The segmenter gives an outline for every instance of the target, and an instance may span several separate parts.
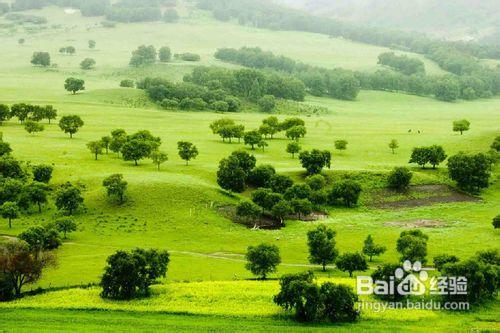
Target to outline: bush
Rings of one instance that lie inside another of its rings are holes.
[[[184,61],[195,62],[200,61],[201,59],[200,55],[192,53],[183,53],[181,54],[177,54],[176,57]]]
[[[388,187],[400,191],[408,189],[411,180],[413,176],[412,172],[407,168],[403,167],[397,167],[392,170],[388,177]]]
[[[459,188],[468,192],[475,194],[480,192],[480,190],[489,186],[489,179],[491,175],[491,162],[489,158],[486,154],[481,153],[473,155],[469,155],[462,152],[449,158],[448,163],[448,169],[450,178],[456,182]]]
[[[133,88],[135,87],[135,82],[133,80],[129,79],[125,79],[120,82],[120,87]]]
[[[493,223],[494,228],[496,229],[500,228],[500,215],[497,215],[493,220],[492,225]]]
[[[439,271],[442,271],[444,267],[444,265],[451,263],[457,263],[459,260],[459,258],[453,255],[443,254],[436,256],[433,259],[434,264],[435,268]]]
[[[331,204],[335,204],[341,200],[346,207],[352,207],[357,205],[362,189],[360,184],[354,181],[350,180],[345,180],[334,184],[329,194],[329,200]]]
[[[317,320],[328,320],[332,322],[351,322],[356,320],[360,313],[355,308],[358,297],[349,286],[327,282],[320,286],[314,283],[314,276],[312,272],[283,275],[280,279],[280,291],[274,298],[274,302],[286,310],[294,312],[295,317],[298,321],[309,322]]]
[[[500,286],[499,267],[473,259],[466,261],[453,264],[445,265],[443,275],[451,277],[465,277],[467,284],[467,293],[464,295],[444,295],[445,298],[450,301],[466,301],[475,304],[481,303],[485,301],[495,299],[497,291]]]
[[[127,300],[138,297],[149,296],[149,288],[158,278],[166,276],[167,268],[170,259],[167,251],[160,252],[156,250],[135,249],[130,252],[119,251],[107,258],[107,265],[101,280],[101,284],[102,288],[101,297],[106,298],[123,300]]]

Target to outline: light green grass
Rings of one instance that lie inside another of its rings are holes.
[[[140,44],[170,45],[175,52],[196,52],[202,55],[202,64],[218,64],[211,56],[218,47],[257,46],[316,65],[367,70],[376,70],[376,58],[384,49],[308,33],[273,32],[215,22],[196,12],[176,25],[159,23],[120,25],[114,30],[95,27],[100,20],[65,15],[60,9],[51,8],[32,13],[48,16],[51,23],[60,23],[69,30],[51,30],[35,35],[0,35],[3,51],[0,55],[0,103],[28,102],[55,105],[60,115],[79,114],[86,124],[72,141],[54,123],[41,133],[30,136],[15,119],[0,127],[6,141],[10,142],[17,158],[34,163],[53,163],[55,167],[53,185],[71,180],[85,185],[85,210],[75,216],[79,229],[57,250],[58,268],[47,270],[39,284],[25,288],[68,286],[98,282],[107,257],[117,250],[138,247],[157,247],[171,251],[167,286],[157,288],[167,291],[176,286],[175,281],[224,281],[250,278],[250,273],[244,269],[243,255],[249,245],[267,242],[279,245],[283,261],[277,275],[313,268],[318,275],[346,278],[347,274],[330,269],[325,275],[309,265],[305,234],[319,222],[289,221],[283,230],[252,231],[221,216],[216,207],[238,202],[221,193],[214,177],[219,160],[238,149],[246,149],[240,144],[225,144],[209,130],[208,125],[223,115],[207,112],[170,112],[159,110],[138,90],[116,88],[122,78],[139,78],[145,75],[161,75],[179,81],[194,65],[180,62],[137,69],[127,68],[130,52]],[[500,98],[470,102],[444,103],[428,98],[380,92],[362,91],[356,101],[350,102],[307,96],[305,104],[327,107],[326,115],[305,117],[308,133],[301,143],[305,149],[317,148],[333,150],[334,140],[346,139],[349,143],[347,152],[333,154],[332,173],[358,171],[383,173],[395,166],[407,165],[411,149],[421,145],[442,144],[449,155],[459,151],[476,152],[487,150],[500,127]],[[160,302],[166,311],[185,311],[196,313],[196,317],[135,312],[2,309],[0,330],[66,330],[71,319],[74,331],[95,331],[104,326],[111,331],[133,330],[131,323],[139,317],[144,331],[168,330],[235,331],[248,326],[248,331],[301,330],[301,326],[273,315],[277,310],[270,300],[277,286],[270,282],[257,291],[267,313],[257,322],[251,318],[233,319],[234,309],[239,304],[242,316],[248,303],[237,292],[241,283],[261,288],[252,282],[220,282],[218,289],[208,282],[202,288],[208,296],[215,289],[213,301],[232,302],[230,307],[218,306],[228,313],[192,311],[188,295],[197,291],[188,283],[174,303],[166,295]],[[497,182],[482,194],[483,202],[450,204],[389,211],[368,208],[363,205],[353,209],[332,208],[324,223],[337,230],[337,245],[340,251],[359,251],[366,236],[371,233],[377,242],[387,246],[388,251],[370,266],[397,260],[395,242],[402,229],[386,226],[386,222],[432,219],[441,221],[445,227],[424,230],[429,234],[429,257],[445,252],[464,257],[471,256],[478,250],[497,246],[499,233],[491,227],[491,219],[498,214],[500,188]],[[142,161],[138,168],[110,153],[94,161],[85,144],[106,135],[115,128],[124,128],[129,132],[146,129],[161,137],[170,159],[158,173],[150,161]],[[468,316],[432,314],[431,318],[400,319],[394,312],[381,319],[366,319],[355,325],[335,326],[340,330],[420,330],[430,323],[440,330],[491,328],[491,309]],[[268,163],[299,180],[304,176],[298,161],[284,152],[288,142],[282,134],[270,142],[266,152],[254,151],[259,164]],[[0,234],[15,236],[31,225],[52,221],[58,214],[51,203],[39,214],[33,211],[15,222],[11,231],[4,220],[0,225]],[[117,207],[106,198],[101,180],[112,173],[122,173],[129,184],[126,204]],[[198,147],[201,155],[187,167],[177,155],[176,144],[180,140],[193,141]],[[32,51],[49,50],[58,69],[33,68],[29,63]],[[69,75],[85,78],[87,90],[74,97],[63,90],[63,81]],[[447,177],[444,168],[435,171],[414,169],[418,184],[442,182]],[[256,128],[266,115],[245,112],[228,116],[250,129]],[[471,130],[462,136],[451,131],[451,121],[463,118],[471,120]],[[98,69],[85,73],[78,68],[79,61],[88,56],[97,59]],[[76,56],[57,55],[58,48],[67,45],[77,46]],[[387,146],[394,137],[402,147],[393,155]],[[97,40],[97,51],[86,50],[88,39]],[[19,301],[39,303],[50,294]],[[26,36],[26,45],[18,46],[16,40]],[[98,302],[95,289],[91,291],[91,301]],[[286,104],[280,107],[280,113],[286,112]],[[73,294],[73,301],[78,305],[78,297]],[[308,329],[323,330],[318,325]]]

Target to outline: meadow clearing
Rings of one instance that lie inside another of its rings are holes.
[[[288,221],[281,230],[251,230],[230,220],[221,213],[220,207],[234,205],[238,200],[220,191],[215,175],[219,160],[238,149],[251,150],[240,143],[227,144],[210,132],[209,123],[222,117],[229,117],[251,129],[258,127],[265,115],[254,111],[223,115],[211,112],[165,111],[150,102],[142,90],[117,87],[122,79],[138,79],[147,75],[161,75],[177,82],[194,67],[192,63],[175,62],[138,69],[127,67],[131,51],[141,44],[168,45],[176,52],[196,52],[202,56],[201,65],[231,66],[214,60],[213,53],[220,47],[256,46],[314,65],[374,71],[377,67],[377,56],[387,49],[309,33],[269,31],[216,22],[199,12],[184,9],[182,21],[176,24],[155,23],[121,24],[112,29],[100,28],[98,19],[65,13],[61,8],[50,7],[32,13],[48,17],[50,23],[59,26],[31,35],[22,32],[0,33],[3,50],[0,56],[0,102],[10,104],[22,102],[54,105],[60,115],[79,114],[86,123],[73,139],[62,133],[56,122],[45,124],[45,131],[31,136],[16,119],[0,125],[4,140],[10,143],[15,157],[36,164],[54,164],[53,184],[69,180],[84,185],[85,209],[74,217],[79,227],[57,251],[58,267],[48,270],[40,281],[26,289],[74,286],[97,283],[108,256],[117,250],[139,247],[168,249],[171,257],[166,284],[154,287],[154,298],[127,304],[100,300],[97,289],[63,289],[0,305],[0,331],[28,331],[34,328],[63,332],[70,323],[73,331],[102,331],[102,324],[110,331],[128,330],[140,320],[140,331],[167,330],[235,331],[245,327],[249,331],[280,330],[302,331],[304,327],[289,321],[271,299],[278,289],[277,281],[261,283],[246,280],[252,276],[244,267],[244,254],[248,246],[264,242],[276,244],[283,258],[277,274],[314,269],[318,276],[354,284],[347,274],[331,268],[325,273],[308,263],[306,232],[322,222],[337,231],[337,248],[341,251],[359,251],[368,233],[389,250],[369,265],[371,270],[381,263],[398,260],[395,241],[405,226],[419,226],[422,220],[436,222],[433,228],[424,228],[429,237],[429,258],[442,253],[452,253],[464,259],[478,251],[498,246],[498,231],[492,228],[491,219],[498,214],[500,191],[495,168],[492,186],[482,193],[479,200],[387,209],[378,208],[371,203],[378,200],[391,200],[378,192],[385,176],[394,166],[407,166],[412,149],[417,146],[441,144],[449,156],[462,151],[473,153],[488,150],[500,127],[500,98],[445,103],[429,98],[385,92],[362,91],[356,101],[343,101],[322,97],[307,96],[304,104],[325,108],[321,114],[303,116],[309,134],[300,142],[305,149],[319,148],[333,150],[332,168],[324,173],[332,179],[348,172],[365,181],[360,205],[354,209],[330,208],[326,218],[314,222]],[[499,330],[498,300],[482,309],[463,314],[432,311],[389,311],[383,314],[366,313],[359,324],[334,326],[340,331],[362,331],[369,328],[375,331],[476,330]],[[87,142],[101,138],[117,127],[130,132],[145,129],[160,137],[169,158],[160,171],[147,159],[136,167],[111,152],[95,160],[86,147]],[[252,150],[259,164],[272,164],[278,171],[301,181],[305,176],[298,160],[285,152],[288,141],[282,134],[270,141],[266,151]],[[5,221],[0,224],[0,234],[4,240],[17,235],[29,226],[50,221],[58,214],[51,202],[40,215],[35,209],[14,222],[11,230]],[[129,184],[126,203],[120,206],[109,202],[101,183],[104,177],[120,172]],[[412,167],[415,185],[451,184],[443,165],[436,170]],[[176,145],[181,139],[197,144],[200,155],[187,166],[177,155]],[[49,51],[58,67],[46,69],[34,67],[29,63],[33,51]],[[75,96],[63,89],[64,80],[70,76],[86,79],[86,90]],[[471,130],[462,135],[452,131],[452,121],[464,118],[471,122]],[[96,70],[83,71],[77,65],[87,56],[97,60]],[[349,143],[346,152],[334,152],[333,142],[345,138]],[[434,63],[418,55],[423,60],[429,73],[440,74],[444,72]],[[75,45],[76,55],[59,55],[56,50],[65,45]],[[286,118],[289,105],[282,102],[277,110],[279,119]],[[393,155],[388,147],[390,139],[397,139],[401,146]],[[89,50],[86,43],[91,39],[97,40],[97,49]],[[323,331],[330,327],[307,326],[307,331]],[[20,37],[26,38],[25,45],[17,45]],[[14,317],[24,318],[23,323],[15,322]]]

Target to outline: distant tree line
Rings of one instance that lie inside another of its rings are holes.
[[[232,70],[213,67],[200,67],[195,68],[191,74],[187,74],[184,78],[185,82],[193,83],[213,89],[223,89],[236,96],[244,97],[252,101],[256,102],[265,95],[271,95],[278,98],[300,101],[304,100],[306,93],[306,88],[302,81],[292,76],[275,73],[268,73],[262,70],[250,69],[244,69]]]
[[[49,5],[54,5],[62,7],[72,7],[80,9],[83,16],[91,17],[96,16],[106,16],[107,20],[119,22],[141,22],[158,21],[163,19],[167,22],[174,22],[179,19],[176,9],[168,9],[163,13],[160,6],[172,6],[176,5],[176,0],[144,0],[140,1],[130,0],[122,0],[112,4],[110,0],[15,0],[10,7],[6,4],[0,6],[0,11],[23,11],[33,9],[40,9]]]
[[[294,76],[294,80],[300,80],[307,88],[308,92],[316,96],[321,96],[327,94],[332,97],[341,99],[352,100],[357,97],[360,87],[360,83],[352,71],[339,69],[331,70],[316,67],[298,62],[290,58],[282,56],[277,56],[270,52],[263,51],[259,48],[254,48],[244,47],[238,50],[227,48],[218,50],[215,54],[215,58],[227,62],[239,64],[247,67],[259,69],[271,69]]]
[[[405,55],[398,56],[393,52],[387,52],[379,55],[378,59],[378,63],[392,68],[406,75],[419,74],[425,73],[425,68],[424,64],[421,60],[409,57]]]
[[[382,54],[381,58],[385,65],[391,63],[401,69],[401,72],[393,70],[383,69],[373,73],[369,72],[350,71],[338,68],[334,69],[327,69],[305,64],[283,56],[277,56],[270,52],[263,51],[259,48],[251,48],[245,47],[238,50],[234,49],[219,49],[215,55],[217,59],[257,69],[272,69],[278,72],[284,72],[301,80],[307,88],[308,92],[316,96],[330,95],[330,97],[350,100],[355,99],[360,89],[377,90],[407,93],[422,96],[434,95],[438,99],[450,102],[460,98],[470,100],[480,98],[487,98],[500,92],[500,71],[487,71],[482,69],[463,75],[427,76],[422,72],[407,75],[420,66],[413,65],[413,59],[399,60],[386,60],[393,57]],[[406,64],[396,64],[396,62],[401,62]],[[401,57],[393,56],[398,59]]]
[[[303,31],[324,34],[334,37],[340,37],[359,42],[404,50],[427,55],[432,53],[436,50],[442,48],[453,50],[457,52],[479,58],[487,58],[500,59],[500,45],[493,45],[479,44],[474,42],[454,41],[447,41],[430,38],[420,33],[386,30],[381,28],[365,27],[330,18],[312,15],[303,11],[291,9],[265,1],[245,0],[238,1],[216,0],[198,0],[198,8],[211,11],[216,19],[227,20],[233,18],[237,20],[239,24],[275,30],[288,30]]]

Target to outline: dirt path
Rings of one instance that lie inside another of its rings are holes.
[[[174,250],[168,250],[169,253],[173,253],[186,255],[200,257],[222,260],[235,262],[246,263],[244,255],[240,254],[223,252],[207,253],[196,252],[192,251]],[[288,263],[282,262],[280,265],[288,267],[294,267],[317,268],[322,268],[321,265],[306,264],[294,263]],[[113,246],[105,245],[86,244],[71,242],[67,242],[63,245],[76,245],[94,247],[105,247],[111,249],[124,249]],[[95,254],[81,255],[76,255],[64,256],[67,257],[75,258],[82,257],[91,257],[108,256],[110,253],[93,253]],[[334,266],[327,266],[327,268],[334,268]]]

